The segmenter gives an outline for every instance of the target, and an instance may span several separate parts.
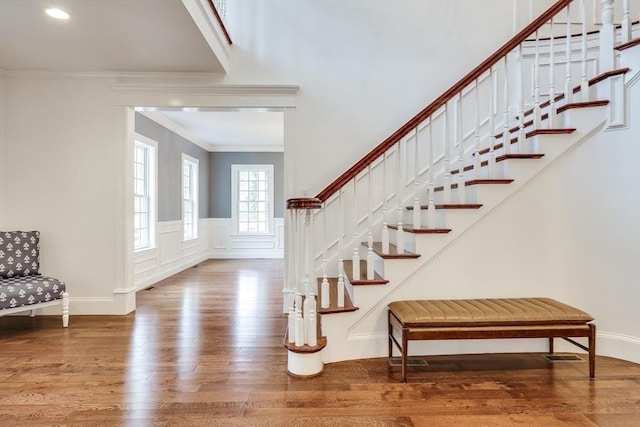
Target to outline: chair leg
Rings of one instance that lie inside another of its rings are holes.
[[[30,317],[32,318],[36,317],[36,309],[32,309],[30,312]]]
[[[549,342],[549,354],[553,354],[554,352],[554,338],[552,337],[550,337],[548,338]]]
[[[595,370],[596,348],[596,326],[593,324],[589,324],[590,333],[588,339],[589,361],[589,373],[590,379],[595,379]]]
[[[62,304],[62,317],[63,327],[68,327],[69,319],[69,295],[67,292],[63,293]]]

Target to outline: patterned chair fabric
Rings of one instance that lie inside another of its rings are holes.
[[[0,232],[0,279],[25,276],[39,275],[39,239],[40,235],[39,231],[13,231],[11,232]]]
[[[66,288],[65,283],[54,278],[38,275],[32,275],[30,276],[15,277],[4,279],[0,279],[0,310],[25,306],[62,299]]]
[[[66,289],[65,283],[57,279],[40,275],[39,270],[40,265],[39,258],[39,243],[40,235],[39,231],[12,231],[8,232],[0,232],[0,310],[29,306],[40,303],[62,299]]]

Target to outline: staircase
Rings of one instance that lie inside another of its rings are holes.
[[[629,3],[602,0],[602,25],[598,32],[590,31],[583,1],[560,0],[410,121],[312,199],[288,200],[288,230],[284,311],[290,316],[285,346],[289,351],[289,372],[300,377],[321,374],[324,363],[361,358],[387,356],[386,306],[389,302],[402,299],[490,297],[482,287],[472,288],[474,268],[466,256],[457,264],[461,270],[469,269],[467,284],[446,283],[446,277],[436,281],[432,270],[439,260],[456,253],[452,248],[467,241],[475,251],[483,245],[473,242],[475,232],[521,192],[571,152],[601,132],[626,127],[628,115],[625,95],[640,75],[640,25],[631,22]],[[622,8],[622,25],[613,25],[613,6]],[[445,344],[435,348],[439,352],[460,352],[460,348]],[[576,16],[581,16],[581,32],[574,33],[575,26],[561,23],[574,21]],[[500,296],[520,296],[516,290],[505,289]],[[430,349],[414,348],[424,354],[435,351],[432,343]]]

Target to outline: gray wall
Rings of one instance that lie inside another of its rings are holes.
[[[274,190],[274,217],[283,219],[285,206],[284,195],[284,152],[209,152],[210,164],[210,200],[209,213],[212,218],[232,218],[232,201],[231,164],[273,164],[275,185]]]
[[[209,152],[142,115],[136,112],[135,121],[135,131],[158,142],[158,221],[173,221],[181,219],[181,196],[182,152],[199,160],[199,218],[209,218],[210,193],[209,178]]]

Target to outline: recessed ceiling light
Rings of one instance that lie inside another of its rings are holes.
[[[47,8],[49,9],[45,9],[45,13],[49,16],[56,19],[62,20],[66,20],[70,18],[70,16],[68,13],[61,9],[55,8]]]

